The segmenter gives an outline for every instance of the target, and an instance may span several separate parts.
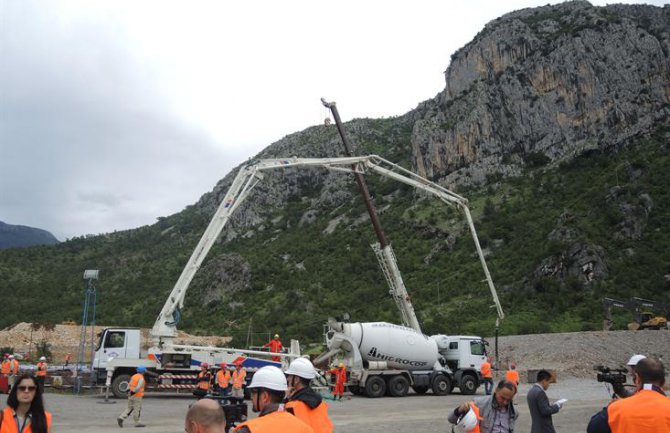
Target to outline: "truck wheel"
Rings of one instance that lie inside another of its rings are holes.
[[[390,396],[397,397],[403,397],[408,394],[409,386],[409,382],[405,376],[399,375],[391,377],[388,383],[388,392]]]
[[[477,380],[473,376],[468,374],[463,376],[461,380],[460,385],[461,394],[466,395],[471,395],[475,393],[478,387]]]
[[[381,376],[372,376],[367,379],[365,389],[366,395],[371,398],[376,398],[380,397],[384,395],[386,390],[386,384],[384,380]]]
[[[443,375],[438,375],[433,379],[432,386],[432,390],[434,394],[442,396],[444,395],[448,395],[451,389],[451,385],[450,380],[447,376]]]
[[[419,385],[415,385],[414,387],[413,385],[413,389],[417,394],[421,395],[425,394],[428,390],[429,387],[427,386]]]
[[[127,397],[129,388],[130,376],[126,374],[121,374],[114,378],[112,382],[112,392],[116,398],[123,398]]]

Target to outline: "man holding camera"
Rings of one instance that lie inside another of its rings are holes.
[[[665,383],[665,371],[662,363],[656,359],[644,358],[639,360],[633,369],[634,381],[637,390],[632,396],[613,401],[608,406],[591,418],[586,433],[670,433],[670,400],[665,395],[662,388]]]

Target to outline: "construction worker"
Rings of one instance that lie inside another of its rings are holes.
[[[222,396],[226,396],[230,395],[231,389],[231,372],[227,368],[227,363],[220,363],[220,369],[216,375],[216,384],[218,389],[218,393]]]
[[[612,386],[613,391],[618,397],[622,398],[626,398],[631,396],[638,390],[631,389],[631,387],[621,383],[613,383]],[[630,374],[634,377],[635,371],[637,365],[640,360],[646,358],[646,356],[639,354],[632,355],[627,364],[630,370]]]
[[[288,387],[285,407],[302,421],[311,426],[315,433],[333,433],[333,425],[328,416],[328,406],[323,400],[320,394],[316,393],[310,386],[311,382],[316,376],[316,372],[312,363],[307,358],[298,358],[292,361],[285,373]]]
[[[37,364],[36,379],[38,385],[43,392],[44,388],[44,385],[46,377],[48,373],[48,366],[46,361],[46,357],[42,356]]]
[[[342,362],[340,362],[338,367],[330,370],[329,369],[329,373],[334,374],[336,379],[334,388],[332,392],[334,400],[340,399],[341,400],[343,396],[344,390],[344,385],[346,381],[346,368]]]
[[[4,376],[9,376],[10,372],[10,369],[9,354],[5,352],[2,363],[0,367],[0,373]]]
[[[203,398],[209,392],[212,381],[212,375],[209,369],[209,363],[201,363],[201,370],[197,376],[197,381],[196,388],[193,393],[198,399]]]
[[[273,339],[269,341],[269,342],[262,346],[264,348],[269,348],[269,351],[275,353],[279,353],[283,350],[283,345],[279,338],[279,334],[275,334]],[[282,361],[280,357],[274,354],[271,358],[272,361],[276,361],[277,362]]]
[[[10,354],[9,357],[9,368],[10,370],[8,378],[8,384],[10,388],[14,385],[14,381],[15,379],[19,374],[20,370],[20,366],[19,361],[13,357],[15,356]]]
[[[184,431],[187,433],[225,433],[226,421],[225,414],[220,405],[215,400],[209,399],[202,399],[192,405],[189,409],[185,418],[185,424]]]
[[[505,380],[501,380],[497,385],[492,396],[484,396],[475,398],[473,401],[465,402],[460,405],[452,412],[448,415],[448,422],[455,425],[466,415],[472,410],[479,421],[479,425],[468,431],[476,433],[490,433],[497,432],[514,433],[515,423],[518,417],[518,413],[514,407],[513,400],[517,392],[517,385],[511,381]]]
[[[480,365],[480,370],[482,377],[486,395],[491,395],[493,386],[493,378],[491,362],[491,358],[487,357],[485,361]]]
[[[249,386],[251,392],[252,408],[254,412],[260,412],[258,417],[245,422],[235,428],[235,433],[268,433],[281,432],[304,433],[315,433],[311,427],[297,417],[285,411],[282,403],[287,389],[287,382],[283,372],[279,368],[272,366],[265,366],[256,371]]]
[[[232,379],[232,397],[243,398],[244,396],[244,388],[246,375],[246,371],[243,367],[243,361],[239,360],[235,362],[236,368],[233,372],[231,377]]]
[[[665,383],[665,371],[662,363],[656,359],[643,358],[636,364],[634,374],[634,383],[638,391],[628,398],[616,399],[605,408],[592,417],[587,428],[587,433],[670,433],[670,400],[665,395],[662,389]]]
[[[510,369],[506,372],[505,379],[514,383],[518,386],[519,384],[519,373],[516,369],[516,365],[514,364],[510,364]]]
[[[137,372],[131,378],[128,387],[128,404],[126,409],[117,419],[117,423],[119,427],[123,427],[124,420],[132,413],[135,424],[135,427],[146,427],[140,421],[142,401],[144,395],[145,383],[144,373],[146,372],[146,367],[142,365],[139,365],[136,370]]]

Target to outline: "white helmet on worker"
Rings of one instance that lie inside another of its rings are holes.
[[[467,413],[461,416],[454,428],[454,432],[459,433],[468,433],[477,426],[478,422],[477,416],[471,407]]]
[[[645,356],[640,354],[636,354],[632,356],[627,363],[628,366],[636,366],[640,360],[644,359],[647,357]]]
[[[289,366],[285,373],[287,375],[294,375],[306,379],[314,379],[316,375],[314,366],[308,359],[301,357],[292,361]]]
[[[42,356],[38,359],[41,361],[46,361],[46,357]]]
[[[272,366],[265,366],[256,371],[253,376],[250,385],[247,387],[251,389],[256,388],[264,388],[276,391],[284,392],[288,389],[285,375],[279,368]]]

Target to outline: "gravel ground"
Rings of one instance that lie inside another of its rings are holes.
[[[508,363],[515,363],[523,380],[525,372],[531,369],[552,369],[558,372],[559,377],[595,378],[594,365],[605,365],[613,368],[624,366],[631,355],[638,353],[662,358],[667,364],[670,359],[670,330],[645,330],[643,331],[609,331],[524,335],[499,337],[499,345],[500,369],[506,369]],[[487,338],[493,352],[494,338]]]

